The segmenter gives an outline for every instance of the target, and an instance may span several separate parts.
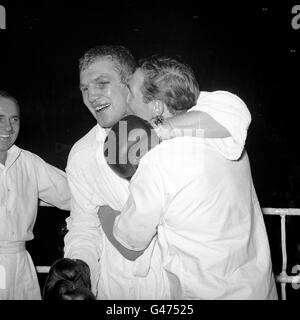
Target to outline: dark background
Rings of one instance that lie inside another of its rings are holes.
[[[94,120],[82,102],[78,84],[78,60],[84,51],[97,44],[122,44],[130,48],[137,59],[157,52],[181,56],[194,68],[202,90],[228,90],[240,96],[246,103],[252,115],[246,146],[250,159],[255,187],[262,207],[300,207],[300,165],[298,111],[300,104],[299,76],[300,72],[300,30],[294,30],[291,24],[293,7],[298,1],[281,1],[275,4],[238,3],[228,2],[224,3],[197,1],[85,1],[81,2],[31,1],[0,1],[6,7],[7,30],[0,30],[0,88],[11,91],[20,100],[22,120],[21,131],[17,143],[21,147],[32,151],[59,168],[64,169],[70,147],[94,125]],[[49,265],[62,253],[57,249],[61,242],[61,227],[68,214],[56,209],[40,208],[35,230],[36,239],[28,245],[35,263]],[[271,245],[275,272],[281,271],[279,240],[280,235],[280,217],[265,217]],[[287,225],[290,236],[289,248],[291,252],[290,267],[298,260],[296,246],[300,239],[298,218],[288,218]]]

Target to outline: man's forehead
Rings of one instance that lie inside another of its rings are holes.
[[[80,72],[80,76],[84,76],[96,73],[110,75],[108,74],[113,74],[117,73],[118,75],[118,70],[115,64],[111,59],[107,58],[99,58],[97,59],[91,63],[85,68]]]
[[[9,111],[14,113],[18,113],[18,108],[16,104],[12,99],[4,97],[0,97],[0,109],[2,113],[4,110],[6,111],[10,110]]]

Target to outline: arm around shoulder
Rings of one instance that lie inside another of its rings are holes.
[[[197,104],[186,112],[184,112],[173,117],[167,119],[166,123],[157,128],[157,132],[163,141],[164,140],[180,136],[197,136],[197,137],[213,139],[218,138],[226,138],[231,136],[235,139],[245,135],[251,122],[251,115],[245,103],[237,96],[227,91],[223,91],[208,92],[201,92],[197,101]]]

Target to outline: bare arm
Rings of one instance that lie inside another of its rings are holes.
[[[133,261],[143,254],[144,250],[140,251],[138,251],[130,250],[125,247],[116,240],[113,234],[113,228],[115,220],[115,219],[120,213],[120,211],[113,210],[113,209],[108,206],[101,206],[99,209],[98,214],[102,227],[103,230],[106,236],[113,246],[127,259],[131,261]]]

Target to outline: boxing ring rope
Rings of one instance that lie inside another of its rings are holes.
[[[288,283],[296,285],[300,288],[300,273],[294,276],[288,275],[286,271],[287,267],[287,261],[286,238],[286,223],[285,223],[287,215],[292,216],[300,216],[300,209],[290,208],[262,208],[263,214],[268,215],[273,215],[281,217],[281,238],[282,260],[282,269],[279,275],[275,276],[277,282],[281,283],[281,299],[286,301],[286,284]],[[51,266],[36,266],[37,273],[48,273]],[[296,270],[300,271],[300,267]]]
[[[286,300],[286,284],[289,283],[299,286],[300,280],[300,275],[292,276],[288,275],[286,271],[287,267],[287,262],[286,239],[286,215],[293,216],[300,216],[300,209],[288,208],[262,208],[263,214],[268,215],[276,215],[281,217],[281,238],[282,260],[282,269],[279,275],[276,276],[276,281],[281,284],[281,300]]]

